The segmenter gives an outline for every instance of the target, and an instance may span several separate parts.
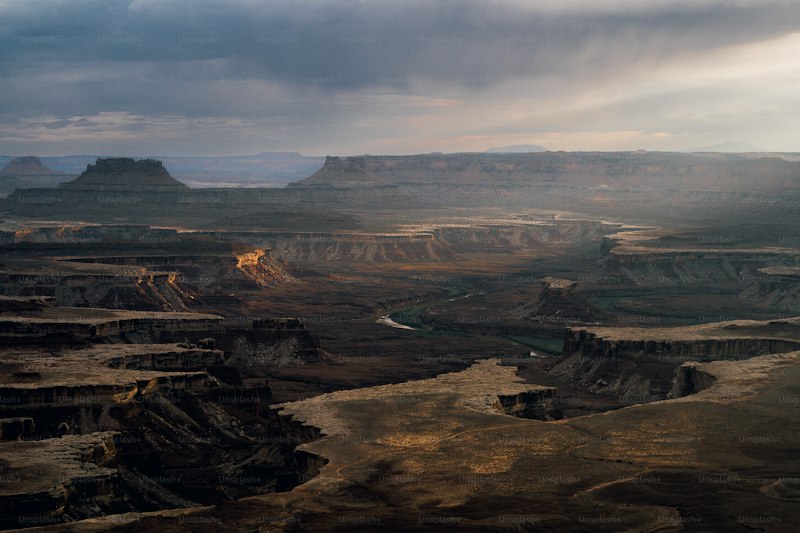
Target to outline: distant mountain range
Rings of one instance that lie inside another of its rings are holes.
[[[520,144],[518,145],[512,145],[490,148],[484,151],[487,153],[520,153],[543,152],[547,151],[547,149],[539,145],[531,144]]]
[[[136,156],[137,159],[145,157],[160,160],[172,176],[192,187],[242,186],[247,187],[282,187],[289,183],[309,176],[321,168],[324,163],[325,157],[307,156],[294,152],[265,152],[247,156],[199,157],[150,156]],[[115,157],[109,153],[104,155],[73,155],[39,158],[41,164],[60,173],[75,176],[85,171],[88,165],[95,163],[98,158]],[[14,157],[8,156],[0,156],[0,168],[9,164]]]
[[[730,140],[725,141],[714,145],[678,150],[678,152],[708,152],[731,153],[764,152],[768,151],[750,144],[738,141]],[[495,147],[485,150],[485,153],[521,153],[544,152],[548,150],[545,147],[533,144],[518,144],[505,146]]]

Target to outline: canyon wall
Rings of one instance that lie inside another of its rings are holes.
[[[551,373],[581,384],[596,392],[616,394],[621,404],[643,403],[670,397],[675,393],[676,382],[680,376],[678,369],[686,362],[725,360],[743,360],[764,355],[789,352],[800,349],[793,323],[777,321],[739,327],[730,323],[711,324],[681,328],[629,329],[621,328],[614,333],[614,328],[608,328],[601,333],[587,328],[567,328],[563,355],[548,369]]]

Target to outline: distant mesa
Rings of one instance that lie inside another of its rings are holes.
[[[66,180],[74,178],[75,174],[70,174],[55,170],[44,165],[38,157],[33,156],[13,157],[4,168],[0,169],[0,193],[10,193],[17,189],[44,188],[55,187]]]
[[[660,199],[679,191],[701,190],[732,191],[748,194],[753,192],[753,180],[758,179],[762,189],[796,189],[800,161],[785,159],[778,154],[762,155],[717,154],[703,153],[696,154],[639,151],[635,152],[555,152],[432,154],[381,156],[327,157],[322,168],[311,176],[290,184],[290,188],[355,188],[374,187],[419,196],[421,186],[440,191],[442,187],[461,187],[465,194],[486,193],[496,197],[499,190],[525,192],[539,199],[544,195],[559,196],[558,202],[579,200],[590,205],[610,205],[612,192],[593,199],[597,189],[624,191],[629,194],[646,189],[664,191]]]
[[[543,152],[547,151],[547,149],[539,145],[531,144],[519,144],[517,145],[512,145],[490,148],[484,151],[487,153],[520,153]]]
[[[6,167],[0,170],[0,175],[5,176],[37,176],[55,174],[59,174],[59,172],[53,170],[43,165],[38,157],[34,156],[22,156],[13,158]]]
[[[153,191],[178,192],[191,190],[186,185],[173,178],[163,166],[162,161],[151,159],[145,159],[135,160],[131,158],[99,158],[94,165],[89,164],[84,172],[76,179],[61,185],[63,189],[78,190]]]

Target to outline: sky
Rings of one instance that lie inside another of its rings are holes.
[[[427,0],[225,0],[0,0],[0,155],[243,155],[269,151],[295,151],[310,155],[392,154],[480,151],[503,145],[536,144],[552,150],[677,150],[704,147],[732,139],[767,151],[800,151],[800,6],[796,0]]]

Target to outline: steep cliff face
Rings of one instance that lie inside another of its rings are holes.
[[[611,358],[616,358],[632,354],[637,354],[670,358],[701,358],[710,360],[727,358],[750,357],[800,349],[800,340],[764,338],[737,337],[705,339],[668,339],[660,340],[638,339],[612,339],[603,337],[589,330],[567,328],[564,353]]]
[[[595,391],[618,395],[621,404],[646,402],[670,397],[683,387],[675,382],[681,378],[677,370],[683,363],[696,361],[741,360],[770,354],[791,352],[800,348],[796,321],[786,321],[707,324],[682,328],[567,328],[563,357],[550,368],[550,372],[581,384]]]
[[[270,250],[256,249],[248,252],[243,252],[236,255],[236,267],[245,277],[254,281],[260,286],[270,286],[296,281],[284,268],[280,263],[273,258]]]
[[[731,281],[748,284],[753,280],[767,277],[759,274],[758,270],[766,265],[800,264],[800,254],[791,250],[786,250],[694,251],[664,251],[653,249],[646,252],[633,252],[621,251],[614,249],[603,261],[603,268],[608,275],[623,276],[631,280],[638,285],[659,285],[666,286],[690,284],[708,281]]]
[[[166,311],[188,311],[187,302],[194,298],[191,291],[181,286],[179,282],[180,276],[174,273],[151,273],[140,277],[137,283],[137,290],[144,300],[152,304],[154,308]]]
[[[328,155],[325,159],[324,166],[309,178],[290,184],[290,186],[302,187],[319,185],[337,187],[357,187],[379,185],[392,185],[390,176],[382,175],[383,172],[397,169],[400,160],[390,161],[391,158],[351,157],[343,158]]]
[[[512,416],[523,418],[546,420],[552,420],[553,416],[550,412],[552,409],[552,400],[557,389],[553,388],[532,391],[528,391],[510,395],[498,395],[495,406],[498,412]]]
[[[309,333],[299,319],[283,319],[255,320],[250,328],[230,327],[224,336],[219,337],[218,345],[231,355],[230,363],[238,365],[244,375],[259,374],[262,370],[302,365],[308,362],[319,361],[321,352],[318,340]]]
[[[675,389],[672,397],[679,398],[677,402],[710,402],[728,404],[737,401],[745,401],[758,390],[758,383],[768,380],[773,387],[775,374],[783,374],[792,370],[786,367],[795,367],[800,359],[800,352],[794,351],[760,356],[741,361],[686,362],[678,369]],[[779,402],[787,401],[787,405],[796,404],[796,396],[779,398]]]
[[[404,227],[396,233],[357,233],[343,232],[329,233],[315,232],[293,233],[266,232],[262,233],[226,233],[223,238],[234,241],[253,242],[255,246],[270,248],[274,257],[289,261],[316,261],[402,262],[435,262],[452,260],[462,254],[475,252],[482,253],[537,250],[546,247],[594,241],[601,238],[612,226],[601,222],[581,220],[549,220],[500,219],[486,221],[480,225],[470,221],[426,225],[422,227]]]
[[[717,377],[705,367],[705,365],[689,362],[682,365],[677,369],[676,378],[671,395],[676,398],[691,395],[711,388],[717,380]]]
[[[451,259],[453,255],[452,250],[447,245],[440,242],[431,234],[395,234],[391,235],[339,233],[335,234],[315,233],[267,236],[264,240],[272,247],[273,255],[281,259],[291,261],[307,261],[311,262],[324,261],[394,262],[427,262]]]

